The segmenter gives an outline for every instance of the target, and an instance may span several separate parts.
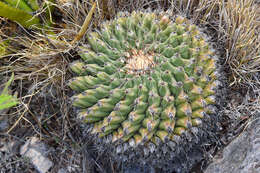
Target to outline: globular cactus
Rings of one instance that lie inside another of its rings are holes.
[[[166,13],[138,12],[132,12],[129,16],[121,12],[116,19],[103,24],[100,31],[94,32],[87,34],[88,40],[88,45],[80,47],[80,53],[82,60],[72,63],[71,68],[78,76],[72,79],[69,84],[72,89],[80,93],[72,97],[73,105],[80,108],[79,116],[84,119],[86,123],[93,124],[92,133],[96,134],[101,138],[105,136],[115,145],[126,143],[133,147],[150,142],[150,143],[157,144],[161,142],[174,141],[176,136],[181,136],[184,132],[189,131],[192,127],[200,125],[205,115],[212,113],[208,105],[215,104],[215,89],[218,83],[216,81],[217,75],[215,61],[213,57],[213,53],[206,42],[204,36],[194,24],[189,23],[189,21],[182,17],[176,17],[174,23]]]

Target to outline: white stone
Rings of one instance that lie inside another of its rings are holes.
[[[29,158],[37,170],[41,173],[46,173],[53,165],[53,164],[45,155],[46,152],[47,154],[47,150],[45,144],[41,142],[40,141],[38,138],[34,137],[30,138],[32,139],[27,140],[25,144],[20,148],[20,154],[24,156]]]

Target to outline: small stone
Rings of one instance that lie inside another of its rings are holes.
[[[20,154],[24,156],[29,158],[36,169],[41,173],[45,173],[53,166],[53,162],[50,161],[45,155],[46,152],[47,154],[47,149],[44,143],[40,142],[39,138],[33,137],[31,139],[27,140],[25,144],[20,148]]]
[[[4,131],[8,129],[9,125],[8,123],[8,119],[6,118],[0,118],[0,131]],[[1,115],[1,114],[0,113],[0,115]]]
[[[19,147],[21,143],[19,141],[15,140],[11,140],[7,142],[3,140],[0,140],[0,152],[10,153],[14,154],[19,153]]]
[[[67,173],[66,169],[62,168],[58,170],[58,173]]]

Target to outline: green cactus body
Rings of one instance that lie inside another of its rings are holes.
[[[77,95],[73,96],[73,105],[77,107],[81,108],[80,117],[84,118],[85,122],[94,125],[92,133],[97,134],[101,137],[110,135],[113,143],[127,142],[135,146],[148,141],[152,142],[160,140],[164,141],[168,139],[174,140],[174,136],[179,136],[194,126],[199,126],[207,112],[207,106],[215,103],[214,95],[216,86],[215,61],[212,57],[212,53],[207,44],[195,25],[189,24],[183,17],[177,17],[173,23],[166,14],[160,15],[153,13],[134,12],[128,16],[123,14],[119,14],[118,18],[102,25],[100,32],[95,32],[88,34],[88,48],[84,46],[80,47],[80,54],[83,61],[75,62],[71,65],[71,69],[79,76],[70,81],[70,86],[72,89],[81,92]]]

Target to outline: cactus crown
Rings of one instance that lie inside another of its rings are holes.
[[[207,105],[214,104],[215,100],[214,97],[216,84],[215,61],[212,57],[212,53],[202,34],[195,25],[191,24],[184,18],[178,16],[173,23],[166,13],[160,14],[152,13],[134,12],[129,15],[122,13],[119,14],[117,19],[107,22],[101,26],[101,31],[95,32],[88,34],[88,46],[84,46],[80,47],[80,54],[83,61],[72,62],[71,69],[79,75],[71,80],[69,86],[74,90],[81,92],[77,95],[73,96],[73,104],[80,108],[79,116],[84,118],[85,122],[93,125],[92,133],[97,134],[101,137],[106,136],[114,142],[122,141],[127,142],[132,146],[149,141],[156,143],[159,141],[172,140],[194,126],[198,126],[205,115],[211,112]]]

